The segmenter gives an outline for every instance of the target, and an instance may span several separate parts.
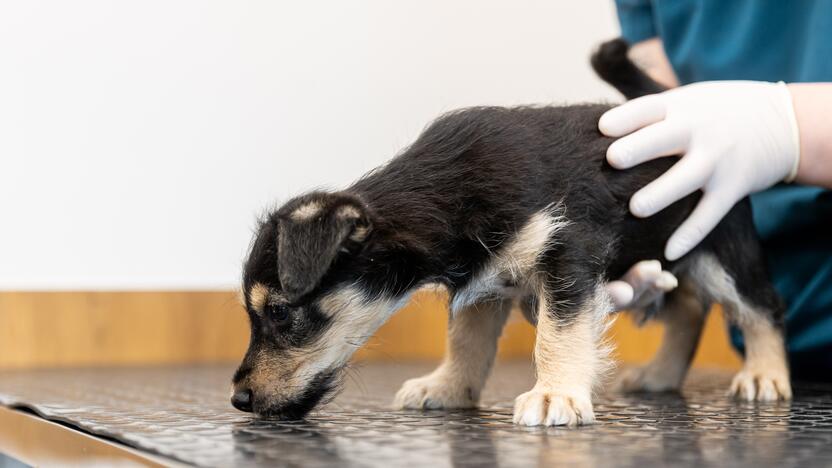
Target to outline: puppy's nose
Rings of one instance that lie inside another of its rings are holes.
[[[231,402],[233,406],[237,409],[241,411],[248,412],[252,412],[252,394],[251,390],[245,389],[235,391],[231,398]]]

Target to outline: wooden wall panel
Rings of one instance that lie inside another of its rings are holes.
[[[247,320],[234,292],[1,292],[0,297],[0,368],[73,366],[80,365],[127,365],[237,361],[244,352],[248,341]],[[416,295],[411,304],[391,319],[357,354],[357,359],[384,360],[439,359],[444,351],[447,318],[445,295],[427,292]],[[661,327],[653,324],[638,330],[627,316],[617,318],[611,329],[610,337],[616,343],[618,356],[626,362],[644,362],[659,347]],[[721,313],[717,308],[710,316],[703,337],[703,344],[694,361],[698,365],[737,368],[740,362],[728,343]],[[501,340],[499,357],[503,359],[530,358],[535,330],[516,313],[511,317]]]
[[[7,367],[205,362],[236,359],[245,349],[248,330],[245,319],[234,294],[226,292],[79,292],[27,293],[0,293],[0,366]]]

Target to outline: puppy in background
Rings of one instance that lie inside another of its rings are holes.
[[[293,199],[261,221],[244,270],[243,293],[251,325],[250,348],[234,376],[233,406],[260,416],[297,420],[336,391],[350,356],[417,290],[428,285],[442,285],[451,295],[447,356],[434,373],[406,382],[394,399],[397,408],[458,408],[475,406],[493,363],[497,340],[511,308],[518,305],[537,328],[534,358],[538,383],[515,400],[514,421],[522,425],[581,425],[595,421],[591,395],[610,363],[603,335],[612,306],[604,286],[641,259],[660,258],[668,237],[691,212],[702,194],[696,192],[648,219],[637,219],[627,211],[630,195],[672,167],[675,158],[662,158],[626,171],[613,170],[604,157],[612,139],[600,135],[596,125],[607,104],[555,107],[478,107],[452,112],[438,119],[404,152],[340,192],[312,192]],[[667,338],[653,362],[624,376],[628,390],[663,390],[679,388],[693,355],[708,308],[718,301],[742,331],[746,342],[746,360],[729,391],[747,400],[767,401],[791,398],[783,338],[783,304],[770,284],[747,198],[736,205],[704,242],[686,256],[665,266],[680,282],[649,315],[665,323]],[[628,61],[626,44],[615,40],[603,46],[592,61],[600,75],[630,97],[662,90]]]

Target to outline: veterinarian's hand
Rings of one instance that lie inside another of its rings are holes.
[[[695,210],[670,238],[665,249],[665,256],[669,261],[678,259],[700,243],[738,201],[749,194],[763,190],[783,180],[792,181],[797,171],[800,154],[799,136],[790,94],[786,84],[746,81],[723,81],[698,83],[635,99],[608,111],[600,118],[599,129],[606,135],[616,137],[627,135],[608,146],[607,161],[615,168],[626,169],[659,157],[682,154],[682,159],[663,175],[636,193],[630,200],[630,210],[637,217],[648,217],[695,191],[701,190],[705,193]]]
[[[607,284],[607,289],[616,311],[642,308],[656,300],[660,296],[676,288],[678,284],[676,277],[670,272],[662,270],[661,263],[657,260],[647,260],[635,264],[621,279]]]

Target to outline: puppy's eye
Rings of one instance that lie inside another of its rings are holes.
[[[289,309],[286,305],[282,304],[271,304],[267,306],[267,312],[269,316],[278,326],[282,326],[287,325],[290,321],[290,313]]]

